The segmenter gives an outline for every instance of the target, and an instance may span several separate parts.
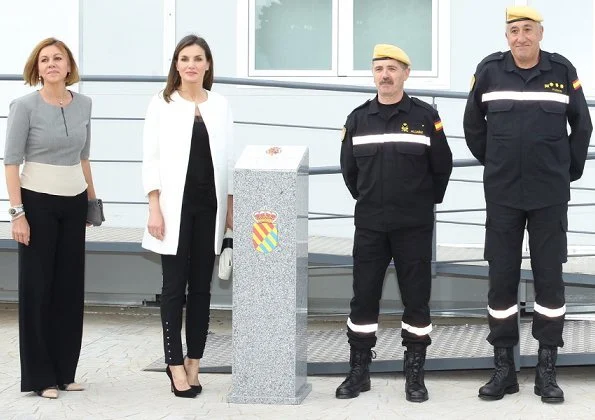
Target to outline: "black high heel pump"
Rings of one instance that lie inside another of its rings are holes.
[[[181,390],[181,391],[176,388],[174,384],[173,377],[169,364],[166,368],[166,373],[168,376],[170,380],[171,386],[171,392],[173,392],[176,397],[189,398],[195,398],[198,393],[196,389],[192,388],[192,387],[186,390]]]

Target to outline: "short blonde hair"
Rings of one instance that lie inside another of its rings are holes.
[[[70,71],[67,75],[65,82],[67,86],[77,83],[80,79],[78,71],[78,67],[75,61],[72,53],[65,43],[55,38],[46,38],[36,45],[26,62],[23,73],[23,76],[25,83],[31,86],[35,86],[40,83],[43,85],[43,79],[39,76],[38,61],[41,50],[48,46],[55,45],[63,51],[67,55],[70,66]]]

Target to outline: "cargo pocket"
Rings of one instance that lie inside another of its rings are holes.
[[[484,251],[484,260],[489,261],[493,260],[493,255],[492,248],[490,245],[493,241],[490,240],[490,220],[489,216],[486,216],[485,227]]]
[[[515,136],[513,124],[510,124],[511,118],[510,112],[513,110],[514,105],[512,100],[497,100],[493,101],[490,101],[488,105],[488,115],[487,120],[488,128],[488,132],[491,133],[491,137],[500,137],[503,139],[510,139]]]
[[[560,254],[560,263],[567,263],[568,251],[567,241],[568,223],[568,217],[566,213],[561,216],[560,226],[561,230],[560,249],[559,256]]]
[[[398,172],[401,177],[407,179],[422,178],[428,171],[428,159],[426,153],[427,149],[426,145],[418,143],[396,143],[395,148],[397,152],[398,160]]]
[[[542,112],[543,120],[540,119],[540,124],[537,130],[539,134],[547,138],[560,139],[566,136],[567,125],[566,122],[566,104],[560,102],[548,101],[542,101],[540,104],[540,108]]]
[[[356,159],[361,158],[366,158],[370,157],[375,156],[378,150],[378,145],[376,144],[364,144],[360,145],[357,145],[353,147],[353,154]]]

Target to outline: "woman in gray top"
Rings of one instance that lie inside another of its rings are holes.
[[[70,391],[82,390],[83,386],[75,382],[75,373],[81,348],[84,292],[85,229],[87,217],[88,199],[95,199],[95,194],[89,160],[90,140],[91,99],[66,88],[79,81],[77,65],[69,48],[62,42],[53,38],[42,40],[34,49],[25,64],[24,79],[26,84],[35,86],[41,83],[41,89],[17,99],[11,103],[7,123],[4,164],[12,221],[12,236],[18,243],[19,265],[19,307],[21,382],[21,391],[34,391],[45,398],[58,398],[58,389]]]

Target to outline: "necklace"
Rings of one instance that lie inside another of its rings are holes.
[[[49,96],[46,92],[46,96],[48,96],[49,103],[50,102],[54,102],[54,101],[58,103],[61,108],[64,104],[68,90],[66,88],[63,92],[61,97],[49,97]]]
[[[66,89],[63,93],[61,98],[59,99],[57,99],[60,106],[63,106],[66,95],[66,91],[67,93]]]

